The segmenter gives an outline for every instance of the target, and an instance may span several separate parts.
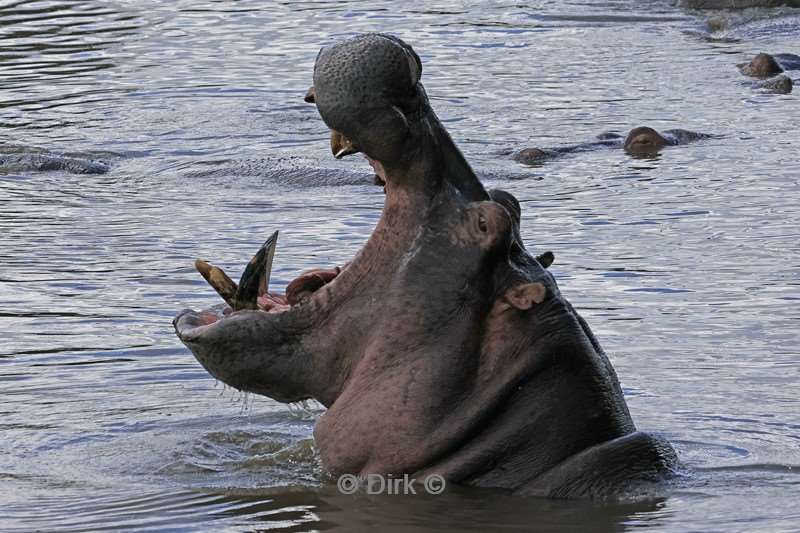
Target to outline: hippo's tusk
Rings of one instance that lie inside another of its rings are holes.
[[[315,89],[313,85],[308,89],[308,90],[304,98],[304,101],[308,103],[315,103]]]
[[[267,293],[278,235],[276,230],[265,242],[249,262],[242,275],[235,296],[235,305],[232,306],[234,310],[247,309],[258,309],[257,300],[259,296]]]
[[[331,150],[337,160],[347,155],[358,153],[359,149],[355,147],[354,143],[339,132],[334,130],[331,133],[330,145],[331,143]]]
[[[278,236],[278,232],[277,229],[263,245],[268,247],[266,253],[266,259],[264,265],[262,281],[259,287],[259,296],[263,295],[268,293],[269,283],[271,278],[271,274]]]
[[[278,231],[275,231],[254,256],[247,265],[238,285],[220,268],[199,259],[195,261],[196,269],[234,311],[245,309],[258,309],[257,300],[259,296],[267,293],[278,235]]]
[[[225,274],[223,270],[199,259],[195,261],[195,266],[198,271],[232,309],[236,307],[236,295],[238,288],[236,284]]]

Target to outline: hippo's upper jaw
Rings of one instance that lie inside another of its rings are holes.
[[[440,473],[452,481],[557,496],[598,496],[598,491],[666,473],[673,460],[648,440],[637,437],[613,369],[588,327],[561,294],[548,270],[553,255],[529,256],[519,236],[520,205],[511,194],[485,190],[429,106],[422,84],[420,60],[409,46],[392,36],[368,33],[324,48],[317,59],[310,95],[333,134],[335,156],[360,151],[371,159],[386,181],[386,200],[380,220],[366,244],[339,274],[314,286],[303,276],[291,284],[310,288],[302,299],[274,304],[259,278],[245,278],[238,288],[217,281],[215,286],[237,310],[225,316],[220,312],[184,312],[174,321],[178,335],[210,373],[230,385],[287,402],[313,397],[329,408],[315,427],[315,439],[325,466],[334,473]],[[247,271],[261,270],[262,254],[256,256]],[[602,483],[588,474],[576,480],[574,472],[596,472]],[[602,458],[607,469],[591,463]],[[667,457],[656,463],[651,456]]]

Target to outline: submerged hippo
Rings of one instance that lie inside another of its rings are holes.
[[[612,366],[589,327],[561,293],[549,270],[553,254],[530,255],[520,237],[520,203],[506,191],[486,191],[434,112],[421,82],[422,62],[410,46],[394,36],[367,33],[322,48],[314,67],[314,101],[325,124],[334,132],[334,148],[345,145],[373,160],[386,183],[385,206],[373,233],[351,262],[339,269],[307,273],[293,282],[284,298],[267,292],[272,245],[266,246],[251,260],[238,287],[217,268],[199,262],[202,273],[229,303],[204,311],[183,310],[173,321],[177,335],[211,374],[232,387],[287,403],[314,398],[328,409],[316,422],[314,436],[323,464],[333,474],[410,474],[420,481],[435,473],[456,484],[507,489],[521,495],[605,498],[632,492],[673,475],[677,462],[673,448],[662,438],[636,430]]]
[[[749,63],[741,63],[737,65],[740,71],[744,75],[761,79],[753,87],[767,90],[778,93],[787,94],[791,92],[793,87],[792,79],[788,76],[782,73],[786,70],[793,70],[800,69],[800,57],[792,54],[778,54],[777,57],[766,53],[758,53]]]
[[[12,145],[0,145],[0,173],[47,171],[58,171],[76,174],[103,174],[109,171],[109,165],[103,161],[81,157],[75,157],[48,152],[44,150]]]
[[[568,146],[542,149],[538,148],[525,148],[513,154],[513,160],[523,164],[538,164],[545,160],[571,153],[594,150],[602,148],[622,148],[631,155],[654,155],[667,146],[683,145],[694,141],[713,137],[712,135],[679,129],[666,130],[660,133],[651,127],[636,127],[630,131],[626,137],[613,133],[606,133],[599,135],[595,141]]]
[[[749,63],[740,63],[737,66],[742,74],[753,77],[762,78],[767,78],[782,73],[784,70],[772,55],[765,53],[758,53]]]

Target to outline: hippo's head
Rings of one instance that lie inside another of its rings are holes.
[[[535,165],[540,163],[546,159],[553,157],[553,152],[548,151],[537,148],[525,148],[513,154],[513,160],[519,163],[527,165]]]
[[[315,102],[324,121],[331,129],[334,155],[363,152],[387,182],[384,210],[368,242],[338,274],[301,275],[284,298],[266,293],[263,280],[267,254],[261,252],[251,261],[239,286],[209,267],[204,274],[233,307],[201,312],[184,311],[174,320],[177,334],[210,373],[231,386],[287,402],[313,397],[328,408],[315,427],[315,437],[324,465],[334,472],[373,473],[437,472],[456,482],[516,488],[578,451],[634,431],[614,372],[585,323],[562,297],[548,267],[554,258],[550,252],[535,258],[526,251],[519,234],[521,205],[509,192],[485,190],[433,112],[420,81],[422,69],[418,55],[399,38],[369,33],[322,48],[314,68],[314,86],[305,99]]]
[[[649,155],[657,153],[668,144],[668,141],[657,131],[649,127],[636,127],[630,131],[624,142],[624,148],[626,152],[635,155]]]
[[[428,102],[420,80],[422,69],[420,59],[411,47],[395,37],[381,34],[367,34],[323,48],[318,55],[314,71],[315,102],[324,122],[334,131],[341,135],[340,143],[362,152],[372,159],[391,166],[411,158],[413,147],[410,130],[428,110]]]
[[[772,55],[765,53],[759,53],[748,63],[742,63],[737,65],[742,73],[748,76],[760,78],[767,78],[782,73],[783,69],[777,62]]]
[[[432,110],[421,81],[422,67],[419,57],[410,46],[395,36],[375,33],[361,35],[323,48],[318,55],[314,70],[314,83],[305,100],[315,103],[323,120],[331,130],[331,148],[337,158],[360,152],[366,156],[373,167],[380,182],[385,181],[387,173],[393,176],[393,185],[406,180],[409,175],[425,174],[420,165],[437,169],[447,167],[447,176],[427,175],[428,179],[415,185],[423,188],[438,184],[439,179],[447,179],[475,199],[487,199],[486,193]],[[443,146],[453,147],[443,151]]]

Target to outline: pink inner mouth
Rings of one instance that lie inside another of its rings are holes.
[[[258,309],[265,312],[272,313],[282,313],[309,297],[318,289],[334,280],[342,270],[338,267],[327,269],[313,269],[305,271],[286,286],[285,294],[273,293],[266,293],[259,296],[257,300]],[[229,309],[226,314],[230,312]]]
[[[385,170],[380,162],[372,159],[368,156],[365,155],[365,158],[373,169],[375,173],[376,179],[376,184],[385,185],[386,181],[386,177]]]
[[[275,293],[268,293],[258,297],[257,302],[259,309],[269,313],[280,313],[288,310],[292,307],[288,302],[285,296]]]

